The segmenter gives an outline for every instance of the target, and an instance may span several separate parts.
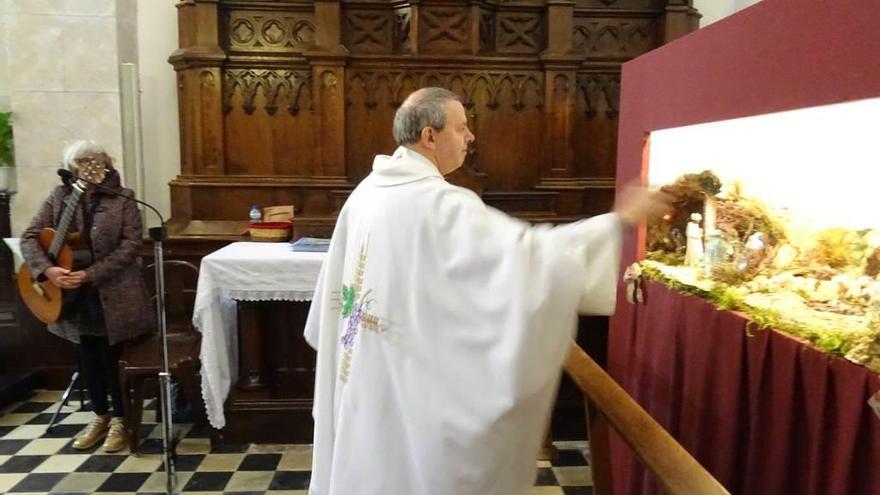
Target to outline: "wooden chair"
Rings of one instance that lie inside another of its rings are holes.
[[[188,262],[177,260],[164,260],[165,284],[166,323],[168,335],[169,372],[177,381],[198,419],[204,420],[205,416],[198,378],[201,334],[192,327],[191,322],[198,278],[198,267]],[[151,378],[158,378],[162,360],[162,343],[157,331],[125,345],[119,361],[120,382],[125,406],[125,422],[129,435],[130,452],[136,454],[139,444],[139,431],[142,419],[145,381]],[[149,291],[155,304],[155,264],[149,264],[144,270]],[[160,419],[161,406],[157,411],[157,420]]]

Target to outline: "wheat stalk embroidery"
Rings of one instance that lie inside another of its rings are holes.
[[[357,268],[353,282],[350,286],[343,284],[342,289],[342,300],[341,317],[348,320],[346,324],[346,330],[341,339],[344,351],[340,372],[342,381],[346,383],[350,373],[354,342],[359,328],[378,332],[383,329],[379,317],[366,312],[372,301],[369,297],[371,290],[363,291],[363,280],[366,260],[365,247],[362,247],[359,254]]]

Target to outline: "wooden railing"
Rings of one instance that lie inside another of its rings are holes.
[[[613,490],[610,475],[610,461],[608,449],[608,425],[615,430],[632,449],[640,460],[654,476],[667,495],[713,495],[730,494],[727,490],[704,468],[592,359],[574,342],[565,365],[565,370],[589,401],[590,435],[595,491],[598,495],[611,495]]]

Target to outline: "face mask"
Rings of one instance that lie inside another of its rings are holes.
[[[92,158],[81,162],[78,161],[77,176],[91,182],[100,183],[105,179],[109,170],[104,164]]]

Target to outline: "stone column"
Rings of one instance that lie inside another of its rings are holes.
[[[29,0],[9,0],[4,2],[5,12],[0,12],[0,43],[6,59],[6,71],[0,71],[0,77],[7,73],[8,109],[13,112],[17,171],[19,191],[12,202],[12,235],[19,235],[54,186],[59,183],[56,173],[64,147],[75,139],[92,139],[103,145],[122,169],[122,150],[119,112],[117,0],[94,0],[86,2],[36,2]]]

